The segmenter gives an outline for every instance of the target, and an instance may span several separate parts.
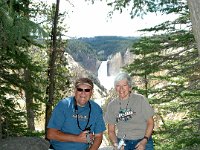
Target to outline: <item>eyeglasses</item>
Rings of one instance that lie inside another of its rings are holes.
[[[85,91],[83,92],[90,92],[91,90],[92,89],[87,89],[77,88],[77,91],[81,92]]]

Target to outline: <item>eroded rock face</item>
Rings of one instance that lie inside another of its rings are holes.
[[[48,141],[42,138],[34,137],[11,137],[13,138],[9,138],[0,140],[0,150],[48,150],[49,146],[50,145]]]
[[[107,68],[108,76],[115,75],[119,72],[121,68],[124,64],[124,62],[122,54],[119,52],[117,53],[109,60],[107,65],[109,66],[107,66],[108,70]]]
[[[108,63],[108,67],[107,72],[108,72],[108,76],[112,76],[115,75],[121,71],[122,67],[123,67],[133,62],[134,59],[134,55],[131,53],[129,49],[126,49],[128,50],[124,53],[119,52],[114,55],[109,59]]]

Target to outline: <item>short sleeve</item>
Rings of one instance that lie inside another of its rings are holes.
[[[53,111],[47,127],[48,128],[52,128],[60,130],[61,129],[65,119],[64,104],[61,100],[56,106]]]
[[[116,124],[116,117],[114,116],[114,112],[112,106],[112,102],[108,104],[104,118],[106,123],[109,124]]]
[[[145,120],[147,120],[155,114],[153,109],[146,98],[143,96],[142,97],[142,112],[144,116]]]
[[[95,124],[94,134],[95,133],[96,134],[101,133],[106,130],[105,123],[103,117],[103,113],[101,108],[99,108],[98,115],[97,116],[97,120]]]

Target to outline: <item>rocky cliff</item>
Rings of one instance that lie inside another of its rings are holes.
[[[124,52],[119,52],[115,54],[111,57],[109,58],[107,66],[107,70],[108,76],[111,76],[116,75],[119,71],[120,73],[121,68],[128,64],[129,64],[134,60],[134,56],[133,55],[130,51],[130,49],[126,49],[128,50]]]
[[[79,53],[73,54],[72,55],[73,59],[80,65],[85,69],[91,72],[96,75],[97,75],[97,72],[101,62],[93,56],[90,54],[88,54],[81,52],[78,54]]]
[[[131,54],[130,49],[128,49],[124,52],[118,52],[109,57],[107,61],[107,67],[104,62],[104,64],[102,64],[99,60],[92,58],[94,57],[86,57],[88,55],[81,55],[81,58],[85,58],[86,59],[82,59],[78,58],[79,62],[77,62],[77,58],[76,57],[76,62],[72,57],[74,56],[70,56],[68,59],[69,64],[74,65],[68,70],[73,70],[73,74],[74,74],[77,76],[82,76],[85,74],[92,76],[92,77],[99,87],[104,86],[104,88],[110,89],[111,88],[105,85],[109,84],[111,84],[106,81],[111,79],[108,77],[113,77],[123,69],[121,68],[129,64],[133,61],[134,57],[132,53]],[[101,68],[104,66],[105,69]],[[76,54],[77,56],[81,54]],[[97,74],[100,73],[101,71],[101,74]],[[103,75],[102,73],[103,70]],[[102,85],[99,84],[101,83]]]
[[[98,80],[96,75],[89,69],[88,68],[92,65],[88,64],[88,67],[83,67],[87,64],[83,65],[81,65],[80,62],[76,62],[72,56],[67,53],[66,52],[65,56],[68,62],[69,62],[67,67],[71,73],[72,75],[73,73],[73,79],[72,77],[71,82],[74,82],[77,78],[82,77],[88,77],[92,79],[94,83],[94,90],[93,99],[98,99],[103,97],[107,94],[105,89],[104,87],[100,85],[99,80]],[[95,64],[96,63],[91,61],[94,59],[89,59],[91,60],[87,60],[89,61],[85,63],[88,63]],[[83,63],[82,61],[81,63]],[[73,94],[72,92],[71,94]],[[96,73],[97,75],[97,72]]]
[[[95,75],[97,75],[98,69],[100,65],[101,61],[105,61],[109,59],[108,67],[109,67],[108,73],[111,75],[114,73],[118,72],[120,67],[121,67],[128,63],[129,59],[131,56],[129,51],[126,50],[133,46],[132,45],[132,44],[139,39],[135,37],[127,37],[107,36],[97,36],[99,37],[85,38],[71,39],[69,40],[66,48],[66,52],[70,54],[76,62],[83,66],[82,67],[91,72]]]

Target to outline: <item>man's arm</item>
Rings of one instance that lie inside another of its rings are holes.
[[[103,133],[98,133],[100,134],[96,134],[94,135],[94,139],[93,143],[89,149],[90,150],[97,150],[100,146],[102,142],[103,137]]]
[[[87,143],[86,135],[87,131],[85,131],[79,134],[80,135],[68,134],[64,133],[56,129],[50,128],[48,128],[47,133],[47,138],[50,140],[55,140],[63,142],[76,142]]]

